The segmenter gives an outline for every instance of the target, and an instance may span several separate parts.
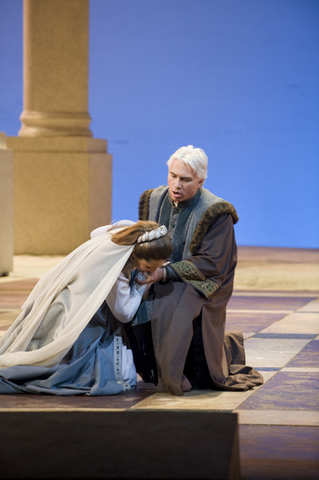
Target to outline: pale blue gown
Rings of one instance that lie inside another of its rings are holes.
[[[9,394],[24,393],[60,395],[112,395],[127,391],[136,385],[136,371],[131,350],[126,347],[123,342],[123,323],[129,322],[134,316],[140,304],[144,289],[136,284],[130,285],[128,279],[121,273],[114,285],[106,300],[97,311],[60,363],[51,367],[23,365],[0,368],[0,394]],[[59,322],[59,302],[56,301],[47,315],[52,315],[52,325]],[[68,295],[64,289],[59,296]],[[66,308],[66,302],[63,298],[63,308]]]

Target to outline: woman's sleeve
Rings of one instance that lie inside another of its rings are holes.
[[[126,323],[132,320],[141,302],[143,294],[145,290],[146,286],[139,286],[136,282],[130,287],[128,279],[121,273],[106,299],[106,302],[114,316],[121,322]]]

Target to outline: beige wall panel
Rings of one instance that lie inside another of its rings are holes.
[[[99,226],[111,223],[112,171],[112,156],[106,153],[107,144],[105,140],[81,137],[8,137],[7,142],[14,152],[14,203],[15,233],[14,254],[55,255],[66,255],[89,238],[90,231]]]
[[[78,153],[26,153],[15,152],[14,159],[14,185],[15,194],[14,203],[15,229],[15,253],[39,254],[66,254],[88,239],[89,229],[89,155]]]
[[[4,149],[0,148],[0,276],[8,274],[13,268],[13,155],[12,150]]]
[[[112,219],[112,156],[107,154],[90,154],[90,215],[89,230],[91,231],[100,226],[111,223]]]

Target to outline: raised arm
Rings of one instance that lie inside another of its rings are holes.
[[[173,270],[182,280],[187,281],[188,277],[200,280],[210,280],[216,284],[216,289],[226,282],[229,276],[233,274],[237,261],[237,249],[234,232],[233,223],[231,215],[222,215],[208,231],[203,240],[197,254],[191,256],[188,260],[184,260],[171,265],[169,268]]]
[[[128,323],[134,316],[141,302],[143,294],[145,290],[145,286],[141,286],[134,282],[132,286],[130,287],[129,281],[122,272],[115,283],[106,300],[109,307],[115,318],[124,323]]]
[[[157,281],[183,281],[190,284],[207,298],[209,297],[223,284],[233,275],[237,262],[237,248],[234,233],[232,215],[225,214],[218,219],[207,232],[197,253],[186,260],[174,263],[164,269],[157,269],[149,278],[148,283],[154,283]]]

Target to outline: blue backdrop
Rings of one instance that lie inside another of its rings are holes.
[[[238,244],[246,245],[319,248],[319,0],[90,0],[90,69],[89,110],[92,117],[91,128],[95,137],[108,139],[108,151],[113,155],[113,219],[137,219],[137,206],[140,192],[166,182],[167,170],[166,161],[178,147],[190,144],[204,149],[209,157],[209,174],[205,187],[234,204],[241,219],[235,228]],[[22,0],[0,0],[1,31],[0,36],[0,80],[1,102],[0,129],[8,135],[16,135],[20,127],[19,117],[22,111]]]

